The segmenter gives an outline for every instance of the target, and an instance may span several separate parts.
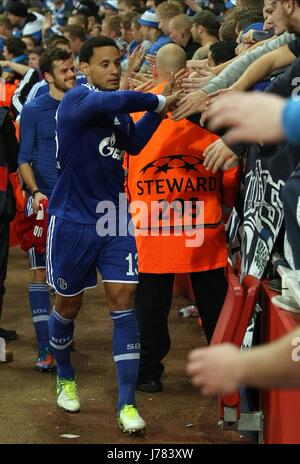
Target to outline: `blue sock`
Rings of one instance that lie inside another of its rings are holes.
[[[111,316],[114,323],[113,340],[112,344],[114,360],[116,364],[117,370],[119,393],[118,409],[120,409],[126,404],[130,404],[135,406],[135,392],[139,369],[140,349],[140,341],[138,325],[137,323],[135,309],[122,311],[115,311],[111,312]]]
[[[51,351],[57,363],[57,376],[61,379],[74,379],[74,372],[71,363],[71,345],[73,340],[74,324],[73,320],[64,318],[56,312],[55,307],[54,307],[49,320],[49,334]]]
[[[44,283],[33,283],[29,285],[29,300],[31,308],[32,313],[32,317],[37,339],[39,348],[43,347],[47,347],[49,350],[49,337],[48,324],[50,308],[50,298],[49,294],[48,285]]]

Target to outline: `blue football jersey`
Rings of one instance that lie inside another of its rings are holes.
[[[27,163],[31,165],[39,189],[49,197],[51,194],[58,177],[56,166],[56,151],[55,134],[56,130],[55,117],[60,102],[47,93],[33,100],[24,106],[21,116],[20,125],[20,149],[18,161],[19,165]]]
[[[162,120],[160,115],[154,112],[157,108],[160,101],[156,95],[130,91],[101,91],[86,84],[74,88],[67,92],[63,98],[57,112],[57,164],[59,171],[59,176],[51,198],[48,211],[52,214],[67,221],[85,224],[95,224],[99,218],[96,206],[102,201],[112,201],[118,208],[119,193],[124,191],[124,171],[122,166],[124,151],[135,155],[144,147]],[[149,111],[138,123],[134,124],[129,114],[130,112]]]

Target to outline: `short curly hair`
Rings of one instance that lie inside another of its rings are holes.
[[[52,75],[53,75],[54,67],[54,62],[57,61],[64,61],[72,58],[72,54],[63,49],[57,48],[54,49],[50,49],[45,51],[42,55],[39,62],[39,68],[44,76],[46,72]]]

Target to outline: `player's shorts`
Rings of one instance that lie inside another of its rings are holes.
[[[109,236],[101,237],[97,234],[96,225],[72,223],[51,215],[48,231],[46,255],[47,282],[50,286],[54,287],[57,293],[63,296],[74,296],[87,289],[97,286],[97,268],[102,276],[103,282],[138,284],[137,250],[134,237],[129,234],[125,236]]]
[[[45,269],[46,267],[46,262],[45,253],[41,254],[36,251],[34,247],[33,247],[28,250],[29,266],[30,270],[41,269]],[[25,216],[29,216],[33,214],[33,210],[32,205],[33,200],[32,196],[29,196],[26,205],[25,212]]]

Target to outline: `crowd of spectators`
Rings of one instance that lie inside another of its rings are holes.
[[[120,50],[122,70],[121,89],[128,90],[150,91],[168,79],[181,91],[180,99],[171,116],[173,124],[184,119],[206,129],[210,113],[210,106],[227,94],[237,90],[250,92],[257,90],[275,94],[287,98],[295,96],[299,82],[299,67],[300,1],[293,2],[293,8],[289,8],[286,0],[179,0],[29,0],[25,1],[4,0],[0,6],[0,55],[2,97],[0,105],[8,108],[17,124],[20,119],[24,106],[34,99],[48,92],[48,84],[39,66],[40,60],[46,53],[59,47],[71,53],[76,73],[76,85],[86,82],[80,67],[80,49],[89,38],[105,36],[114,40]],[[263,145],[260,138],[251,137],[232,141],[222,132],[204,148],[204,167],[213,173],[239,165],[242,172],[238,198],[231,210],[227,226],[228,254],[231,261],[242,277],[249,273],[260,279],[266,276],[274,249],[284,254],[289,268],[299,270],[299,256],[295,246],[299,233],[299,223],[290,219],[291,214],[295,220],[297,207],[287,213],[282,201],[285,183],[288,183],[299,162],[298,149],[291,140],[268,140],[274,144]],[[153,392],[161,390],[162,360],[169,350],[168,332],[165,332],[167,349],[155,354],[159,373],[155,378],[149,374],[140,379],[140,390]],[[276,302],[279,307],[297,312],[300,308],[296,301],[280,297]],[[226,291],[223,281],[216,315],[220,312]],[[298,189],[288,192],[288,202],[295,202],[298,197]],[[147,330],[152,338],[157,328],[147,319]],[[289,214],[287,237],[293,237],[291,241],[283,239],[285,232],[285,215]],[[210,341],[216,321],[209,324],[206,336]],[[206,388],[208,392],[221,389]],[[176,63],[171,64],[173,53]],[[9,339],[4,330],[2,337]],[[4,295],[4,282],[0,294]],[[201,296],[197,302],[201,307]],[[169,307],[165,315],[165,325]]]

